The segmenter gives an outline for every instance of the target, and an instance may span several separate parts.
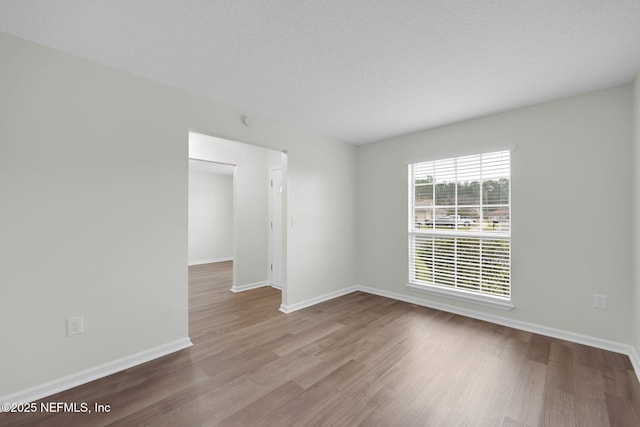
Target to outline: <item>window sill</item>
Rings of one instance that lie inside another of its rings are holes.
[[[512,310],[515,306],[508,300],[481,295],[474,293],[461,290],[451,290],[438,286],[421,284],[409,283],[405,286],[413,290],[443,297],[480,305],[488,307],[495,308],[506,311]]]

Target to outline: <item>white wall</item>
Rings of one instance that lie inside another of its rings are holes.
[[[234,264],[233,285],[237,287],[269,282],[269,152],[274,150],[191,132],[189,138],[189,158],[199,159],[236,165],[234,175],[234,208],[234,220],[233,229],[235,249],[233,254]]]
[[[636,353],[640,353],[640,263],[638,259],[640,255],[640,225],[637,220],[640,216],[640,71],[637,75],[633,84],[634,95],[633,114],[634,125],[633,158],[633,219],[633,225],[634,247],[632,263],[633,267],[633,279],[631,292],[632,298],[632,326],[633,338],[632,343],[635,349]]]
[[[189,176],[188,235],[189,245],[188,256],[190,265],[233,259],[233,174],[219,174],[210,168],[211,163],[202,161],[189,160]]]
[[[288,232],[288,297],[289,304],[352,285],[355,281],[355,186],[356,148],[253,113],[251,128],[240,123],[242,111],[0,33],[0,147],[0,325],[15,325],[3,329],[0,351],[0,398],[22,392],[26,397],[52,389],[43,383],[59,384],[62,377],[79,379],[78,373],[180,341],[188,337],[187,274],[188,130],[193,129],[278,150],[288,149],[288,211],[297,218],[297,226]],[[72,338],[65,337],[66,317],[83,314],[86,333]]]
[[[426,300],[622,343],[630,343],[632,310],[629,294],[632,266],[632,214],[631,164],[632,95],[631,86],[621,87],[439,128],[360,147],[359,154],[359,284]],[[512,296],[516,309],[506,312],[423,294],[407,289],[407,161],[488,150],[505,145],[516,145],[512,160]],[[592,309],[592,297],[595,292],[607,295],[608,310]]]
[[[283,303],[288,306],[331,292],[353,286],[356,280],[356,236],[357,232],[356,209],[356,162],[355,147],[344,144],[320,145],[288,149],[287,177],[288,181],[288,211],[286,291],[283,295]]]
[[[606,339],[640,344],[640,327],[632,328],[633,311],[640,309],[638,293],[631,300],[632,256],[632,89],[627,86],[453,125],[358,148],[254,114],[251,127],[241,124],[239,110],[0,33],[0,193],[0,325],[17,325],[4,329],[0,351],[0,400],[8,395],[188,338],[187,276],[188,134],[189,129],[287,152],[287,281],[282,303],[290,306],[358,283],[414,297],[427,298],[406,289],[407,160],[516,144],[513,160],[513,299],[517,309],[506,313],[436,298],[441,302]],[[85,334],[71,338],[65,337],[65,318],[81,314],[85,317]],[[535,227],[549,207],[566,213],[572,224],[551,220]],[[608,310],[600,311],[590,308],[593,292],[607,294]],[[603,232],[600,223],[613,216]]]

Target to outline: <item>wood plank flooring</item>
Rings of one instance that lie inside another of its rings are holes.
[[[231,262],[190,267],[190,334],[194,347],[47,398],[43,402],[88,402],[91,408],[95,402],[110,405],[110,413],[72,414],[0,414],[0,425],[41,426],[217,426],[322,426],[612,426],[640,426],[640,385],[626,356],[358,292],[287,315],[279,313],[280,292],[268,287],[236,294],[231,292]]]

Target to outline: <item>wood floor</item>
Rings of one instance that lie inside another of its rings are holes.
[[[231,293],[231,262],[190,267],[190,334],[194,347],[47,398],[45,402],[95,402],[111,405],[109,414],[0,414],[0,425],[85,426],[196,426],[207,425],[242,426],[251,425],[276,426],[510,426],[640,426],[640,387],[627,356],[575,344],[359,292],[287,315],[279,313],[280,291],[267,287],[237,294]]]

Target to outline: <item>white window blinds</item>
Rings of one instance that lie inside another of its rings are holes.
[[[409,164],[410,184],[409,253],[409,280],[411,284],[441,287],[510,300],[510,243],[511,221],[510,190],[510,151],[495,152],[419,163]]]

